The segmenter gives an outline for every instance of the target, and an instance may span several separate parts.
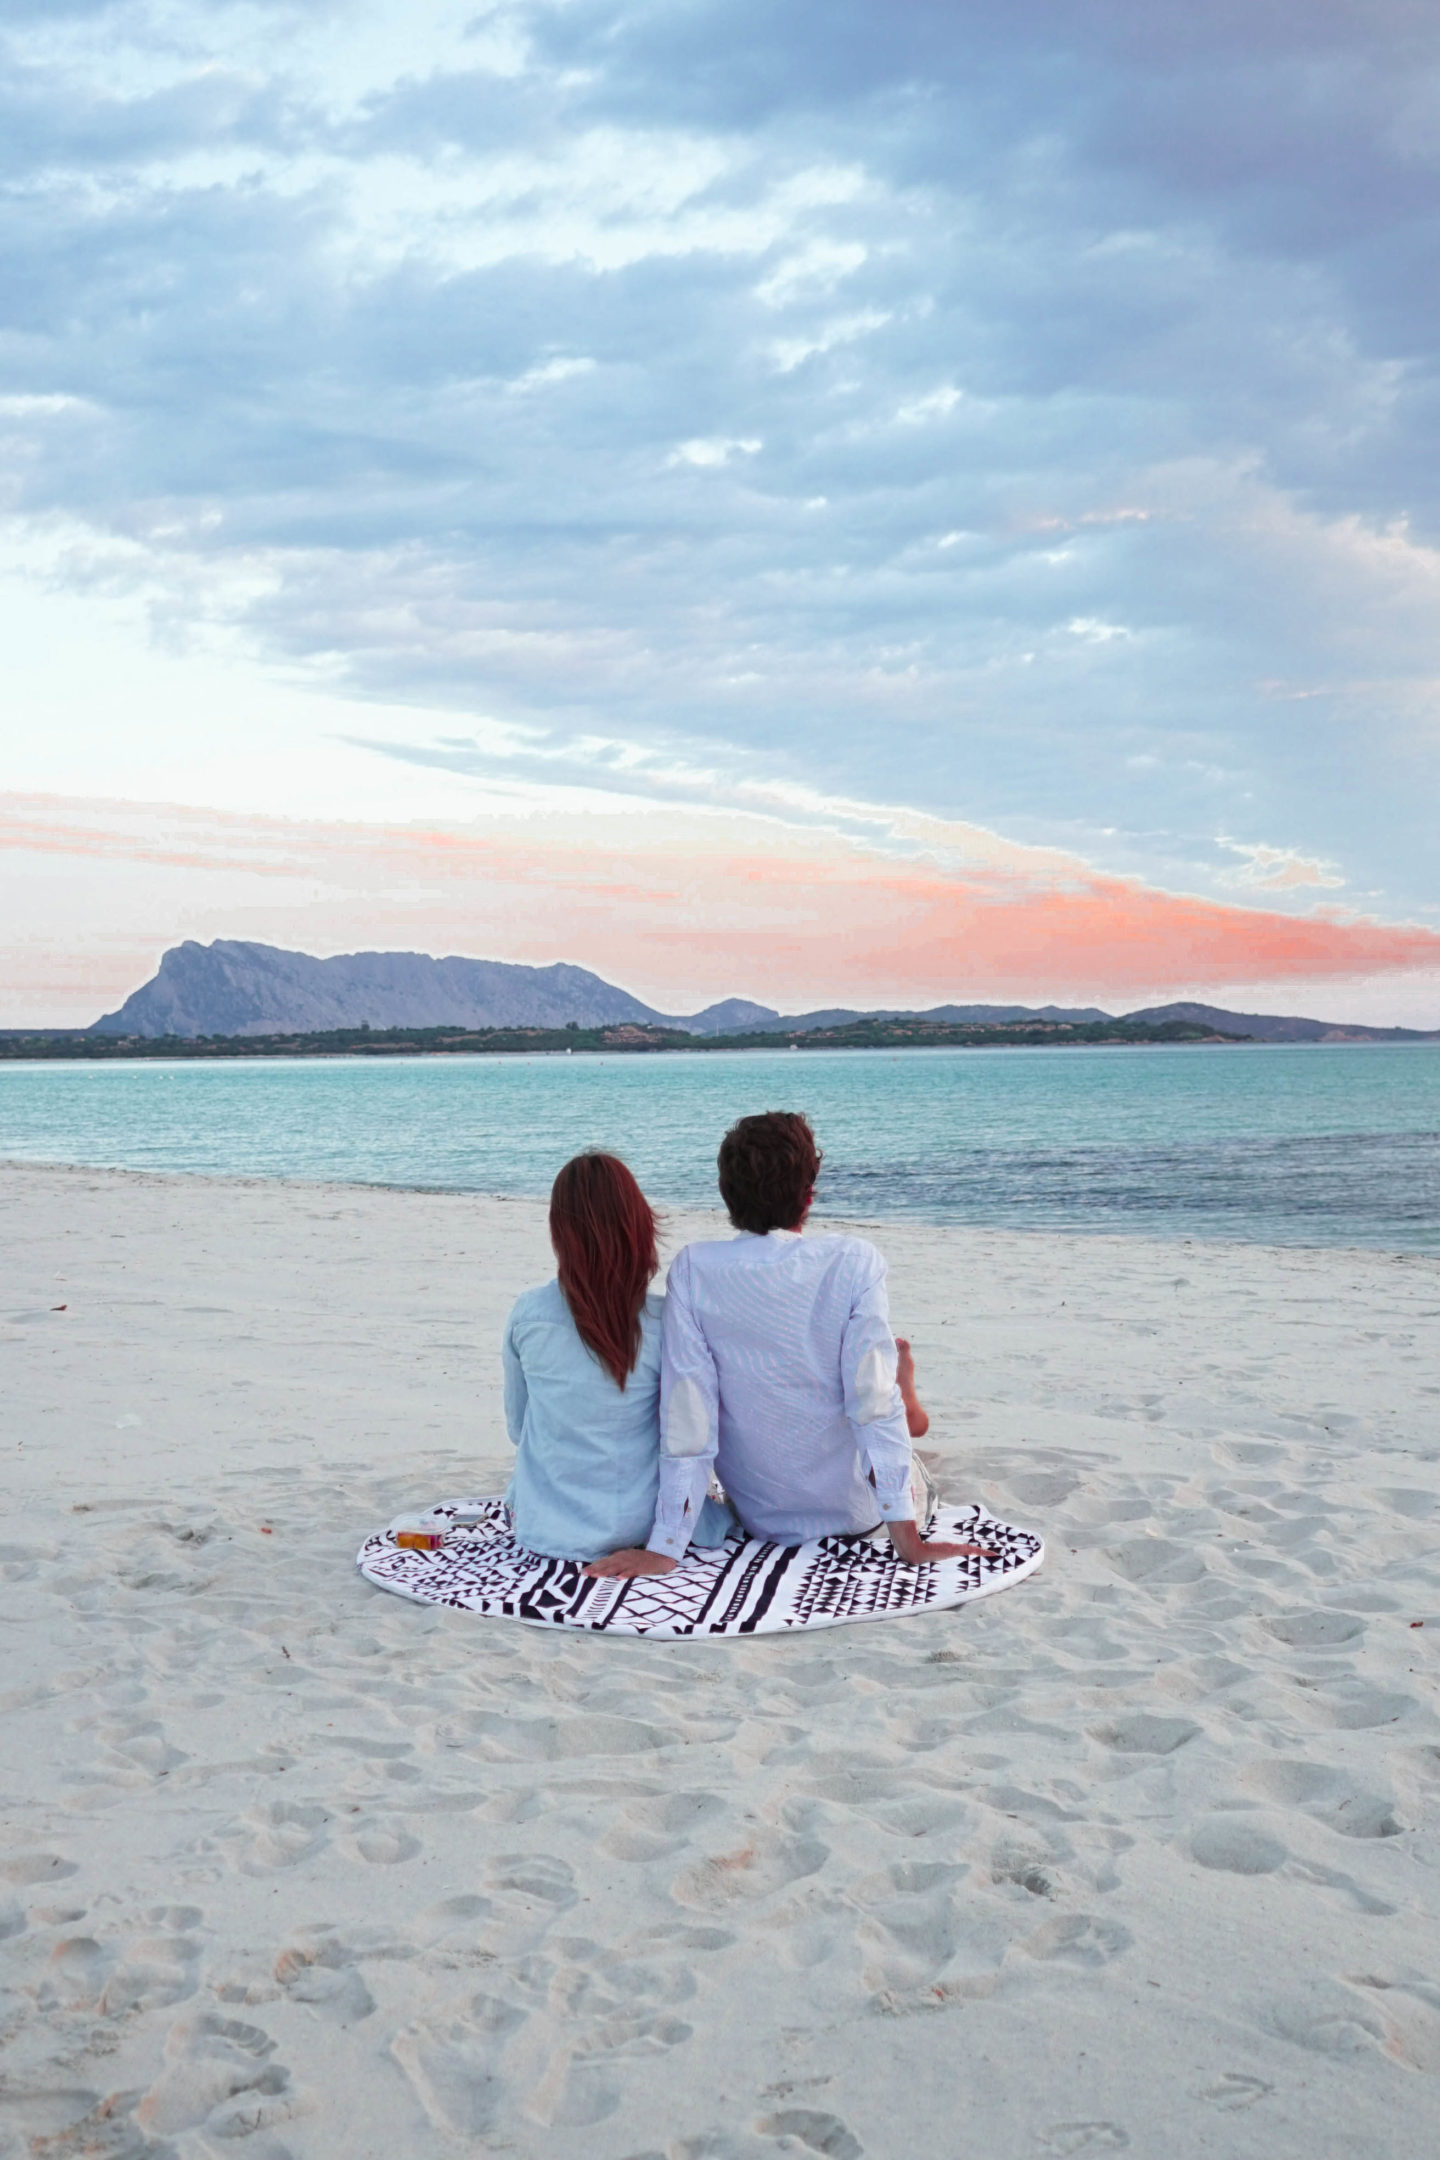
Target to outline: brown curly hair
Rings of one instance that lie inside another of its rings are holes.
[[[763,1235],[774,1229],[794,1229],[802,1219],[824,1158],[807,1117],[797,1112],[769,1111],[740,1119],[725,1135],[718,1158],[720,1192],[734,1227]]]

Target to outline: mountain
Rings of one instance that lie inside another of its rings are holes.
[[[690,1017],[673,1023],[689,1032],[702,1035],[713,1035],[759,1031],[787,1025],[773,1009],[739,998],[732,998],[717,1003]]]
[[[540,968],[452,956],[439,959],[417,953],[365,952],[322,959],[255,943],[219,939],[207,947],[190,940],[166,953],[155,977],[94,1026],[95,1033],[146,1036],[252,1036],[353,1027],[508,1026],[653,1022],[661,1017],[645,1004],[582,968],[561,964]]]
[[[872,1019],[899,1019],[982,1026],[1032,1021],[1098,1023],[1115,1017],[1099,1009],[947,1004],[924,1011],[825,1009],[787,1016],[743,998],[725,999],[691,1016],[666,1016],[587,970],[566,964],[537,967],[452,956],[438,959],[418,953],[368,952],[322,958],[256,943],[219,939],[207,947],[191,940],[166,952],[155,977],[87,1032],[115,1036],[263,1036],[346,1028],[523,1027],[603,1026],[626,1022],[670,1026],[696,1035],[802,1032]],[[1196,1003],[1177,1003],[1125,1015],[1126,1020],[1152,1026],[1178,1020],[1262,1041],[1419,1041],[1440,1039],[1440,1032],[1349,1026],[1310,1019],[1237,1013]]]
[[[1227,1034],[1244,1035],[1263,1042],[1341,1042],[1432,1041],[1440,1039],[1440,1030],[1428,1031],[1335,1023],[1300,1017],[1240,1013],[1191,1002],[1181,1002],[1126,1014],[1126,1020],[1157,1025],[1174,1020],[1206,1026]]]
[[[866,1010],[831,1008],[786,1016],[773,1013],[744,1023],[756,1031],[801,1031],[840,1026],[867,1020],[915,1020],[954,1025],[1002,1025],[1040,1020],[1081,1023],[1106,1022],[1115,1016],[1096,1008],[1072,1008],[949,1004],[923,1010],[888,1008]],[[697,1024],[704,1014],[689,1024],[695,1032],[721,1032]],[[751,1008],[759,1015],[765,1008]]]

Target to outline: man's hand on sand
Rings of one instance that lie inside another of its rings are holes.
[[[952,1543],[924,1540],[914,1520],[905,1523],[892,1522],[887,1525],[891,1542],[899,1560],[908,1565],[923,1565],[955,1557],[977,1557],[996,1558],[1000,1556],[997,1550],[973,1543]]]
[[[589,1563],[582,1571],[587,1577],[630,1578],[667,1574],[679,1564],[673,1557],[639,1548],[619,1550]]]

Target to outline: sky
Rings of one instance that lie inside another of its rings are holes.
[[[84,1024],[122,1000],[180,938],[249,937],[323,953],[380,947],[586,964],[669,1012],[740,994],[778,1005],[1204,1001],[1440,1027],[1440,9],[1423,0],[695,0],[0,1],[0,1026]]]

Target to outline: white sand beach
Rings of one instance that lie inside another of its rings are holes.
[[[1428,2160],[1440,2144],[1440,1262],[1433,1258],[881,1226],[896,1321],[914,1339],[944,1490],[1043,1531],[1050,1557],[1038,1577],[969,1610],[775,1640],[675,1645],[544,1633],[386,1598],[353,1571],[361,1536],[403,1507],[505,1484],[497,1339],[513,1293],[550,1272],[541,1206],[469,1197],[12,1167],[0,1170],[4,1716],[0,2155],[141,2160],[410,2160],[495,2150],[551,2160],[956,2160],[1128,2152],[1148,2160]],[[671,1217],[672,1248],[703,1219]]]

